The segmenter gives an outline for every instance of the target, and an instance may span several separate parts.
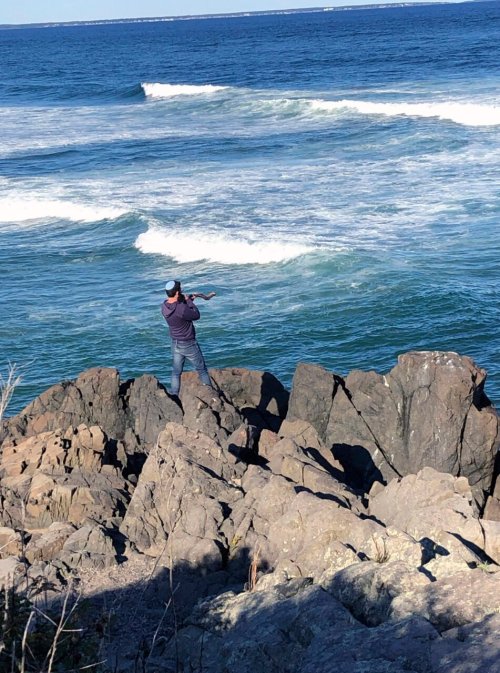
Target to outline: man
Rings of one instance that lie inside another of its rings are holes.
[[[181,282],[171,280],[166,283],[165,288],[167,298],[162,305],[162,313],[168,325],[172,342],[172,356],[173,356],[170,394],[178,397],[180,386],[180,379],[186,358],[190,361],[197,372],[202,384],[213,387],[210,379],[202,352],[196,340],[195,328],[193,323],[200,318],[199,310],[194,304],[192,295],[184,296],[181,292]]]

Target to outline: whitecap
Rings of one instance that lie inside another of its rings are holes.
[[[179,96],[187,96],[205,94],[211,94],[229,88],[225,86],[219,86],[207,84],[203,85],[175,84],[161,83],[141,83],[141,86],[146,96],[153,98],[167,98]]]
[[[26,199],[21,196],[0,198],[0,223],[14,223],[45,219],[56,219],[85,222],[92,222],[107,219],[115,219],[128,212],[122,208],[107,206],[91,205],[62,200]]]
[[[360,114],[395,116],[406,116],[430,118],[434,117],[444,120],[449,120],[462,125],[471,126],[491,126],[500,125],[500,106],[487,104],[446,101],[440,102],[418,103],[376,102],[350,100],[346,99],[337,101],[331,101],[314,99],[310,101],[311,109],[316,112],[341,113],[347,110],[353,110]]]
[[[195,231],[185,232],[174,231],[168,232],[151,227],[149,230],[139,235],[134,244],[137,249],[146,254],[159,254],[170,258],[180,263],[186,263],[198,261],[208,261],[223,264],[235,265],[254,264],[266,264],[283,262],[314,251],[313,247],[307,245],[281,240],[266,239],[257,241],[218,233],[200,233]]]

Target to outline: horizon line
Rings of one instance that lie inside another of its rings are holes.
[[[411,1],[377,2],[355,5],[345,5],[333,6],[329,5],[297,8],[215,13],[159,16],[129,17],[102,19],[87,19],[64,21],[42,21],[26,23],[0,23],[0,29],[15,29],[39,27],[76,26],[87,25],[102,25],[118,23],[163,22],[203,19],[226,18],[241,18],[255,16],[300,13],[313,13],[371,9],[376,8],[397,8],[424,5],[451,4],[465,4],[469,2],[480,2],[493,0],[409,0]]]

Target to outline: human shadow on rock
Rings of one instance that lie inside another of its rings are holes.
[[[343,479],[353,488],[361,490],[368,493],[375,482],[379,482],[386,486],[386,481],[381,472],[375,464],[369,451],[361,445],[352,445],[339,443],[332,446],[332,451],[334,456],[341,464],[344,470],[344,475]]]

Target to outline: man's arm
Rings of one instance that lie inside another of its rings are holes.
[[[198,309],[190,297],[186,297],[186,304],[180,304],[178,311],[178,315],[185,320],[194,321],[198,320],[200,318],[200,314]]]

